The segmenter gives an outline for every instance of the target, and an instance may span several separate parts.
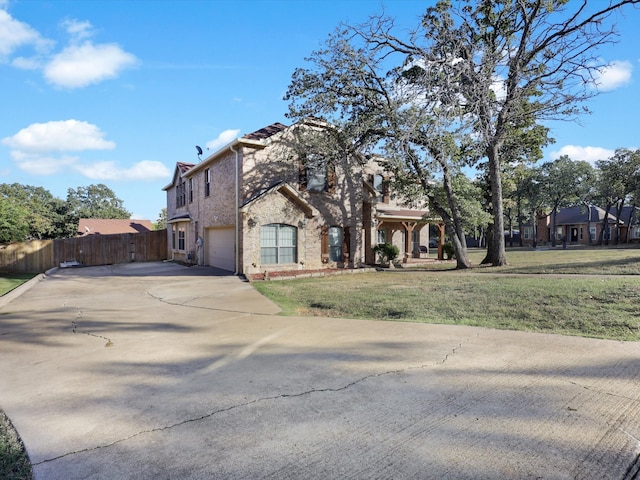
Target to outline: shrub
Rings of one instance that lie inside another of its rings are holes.
[[[373,249],[374,254],[376,254],[379,258],[379,263],[390,263],[398,257],[399,253],[399,249],[397,246],[387,243],[376,245]]]
[[[452,243],[448,242],[448,243],[443,244],[443,251],[447,259],[451,259],[455,258],[455,251],[453,247]]]

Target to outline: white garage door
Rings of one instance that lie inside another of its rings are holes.
[[[234,256],[235,252],[234,245],[235,235],[235,231],[233,227],[230,228],[224,228],[208,229],[207,234],[207,255],[208,265],[233,272],[235,269],[235,260]]]

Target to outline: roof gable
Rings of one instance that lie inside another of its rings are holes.
[[[166,191],[170,189],[176,184],[177,180],[191,170],[196,164],[181,162],[177,162],[175,167],[174,172],[171,183],[162,188]]]
[[[251,205],[260,199],[272,193],[277,192],[281,194],[289,200],[301,207],[302,209],[308,217],[313,217],[318,215],[319,213],[317,209],[303,198],[293,187],[286,182],[280,181],[265,189],[257,192],[246,201],[239,210],[244,213],[248,211]]]

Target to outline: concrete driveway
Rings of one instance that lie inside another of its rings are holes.
[[[620,479],[637,477],[640,448],[640,344],[462,327],[354,320],[278,317],[277,308],[236,277],[216,275],[216,270],[161,263],[58,270],[0,309],[0,404],[21,434],[33,464],[36,480],[121,479],[385,478],[492,479],[536,478],[553,479]]]

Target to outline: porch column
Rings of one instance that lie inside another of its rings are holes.
[[[407,263],[409,258],[411,258],[412,254],[410,250],[411,243],[412,239],[412,233],[416,225],[416,222],[402,222],[405,229],[405,243],[404,248],[405,250],[403,263]]]

